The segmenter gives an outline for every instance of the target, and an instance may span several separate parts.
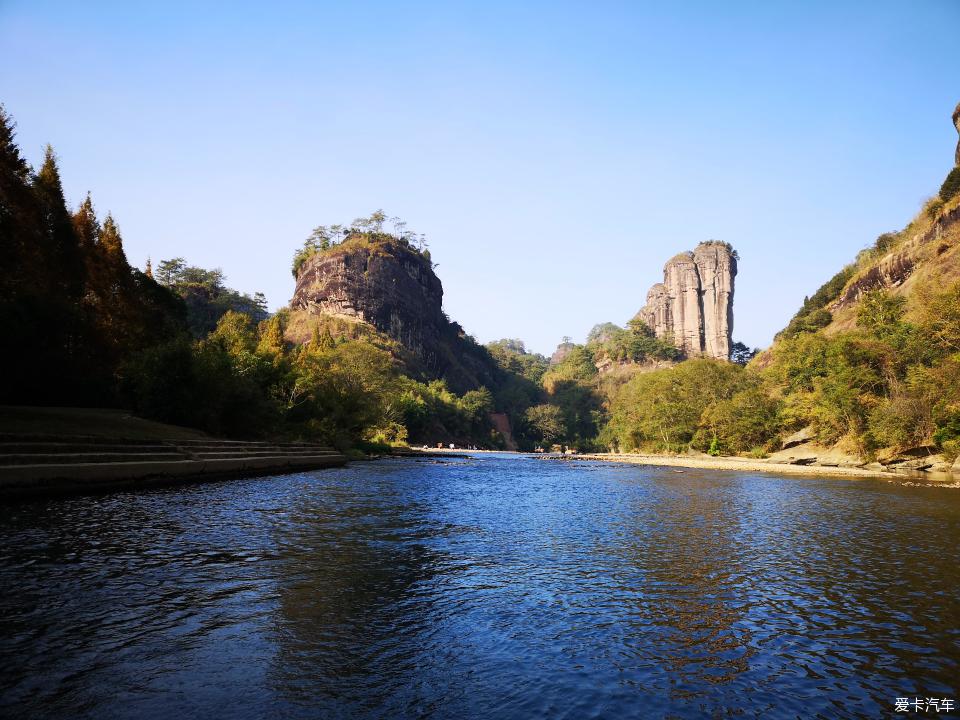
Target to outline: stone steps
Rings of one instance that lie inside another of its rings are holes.
[[[233,451],[216,451],[194,452],[189,453],[190,459],[227,459],[235,457],[287,456],[304,456],[334,454],[339,454],[334,450],[322,448],[310,449],[287,450],[275,448],[251,451],[231,450]]]
[[[166,452],[132,452],[128,453],[106,452],[64,452],[42,453],[16,453],[10,454],[0,453],[0,466],[48,464],[130,462],[184,460],[189,459],[177,451],[171,450]]]
[[[161,440],[150,440],[94,436],[26,433],[22,434],[8,433],[0,433],[0,444],[8,443],[17,444],[25,443],[29,444],[46,443],[61,444],[71,442],[87,445],[120,445],[124,446],[137,445],[163,444],[168,441]]]
[[[346,463],[346,458],[335,449],[308,443],[218,440],[187,440],[153,441],[78,436],[18,435],[0,433],[0,497],[100,490],[118,487],[144,487],[170,482],[179,482],[340,466]]]
[[[80,452],[119,453],[149,453],[180,452],[170,444],[156,443],[104,443],[40,441],[36,442],[20,441],[22,442],[0,442],[0,456],[15,454],[63,453]]]

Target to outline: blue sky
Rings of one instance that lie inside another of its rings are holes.
[[[764,347],[811,292],[881,233],[903,227],[952,167],[956,135],[948,117],[960,97],[960,1],[849,2],[315,3],[39,2],[0,0],[0,100],[17,121],[19,143],[34,164],[49,140],[58,152],[68,198],[75,205],[89,189],[100,213],[114,213],[132,263],[184,255],[193,264],[224,269],[231,287],[264,292],[275,309],[291,296],[290,256],[315,225],[344,222],[381,207],[426,235],[445,290],[445,310],[481,341],[519,336],[534,350],[549,353],[564,334],[581,341],[595,322],[625,322],[639,309],[669,256],[710,238],[731,242],[739,251],[734,337]]]

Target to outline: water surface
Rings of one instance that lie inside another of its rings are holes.
[[[960,672],[960,491],[864,480],[814,479],[484,455],[467,459],[401,459],[357,464],[341,469],[151,491],[27,503],[0,509],[0,716],[150,718],[382,718],[834,717],[892,716],[896,697],[957,697]]]

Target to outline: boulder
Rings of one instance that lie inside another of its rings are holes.
[[[826,467],[864,467],[864,461],[858,456],[845,449],[840,445],[828,448],[811,441],[804,441],[771,454],[769,458],[769,462],[805,465],[814,465]]]
[[[782,449],[787,449],[812,441],[815,435],[814,430],[812,426],[807,426],[784,439],[782,445]]]
[[[877,453],[877,460],[884,466],[894,466],[901,467],[908,463],[922,465],[925,463],[929,466],[933,464],[938,457],[935,446],[930,445],[920,445],[914,447],[898,450],[888,448]]]

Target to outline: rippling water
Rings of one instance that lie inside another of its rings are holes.
[[[1,509],[0,712],[3,716],[119,718],[302,717],[572,718],[892,716],[896,697],[950,697],[960,701],[960,491],[862,480],[810,479],[487,456],[469,459],[387,460],[334,470],[145,492],[22,504]]]

